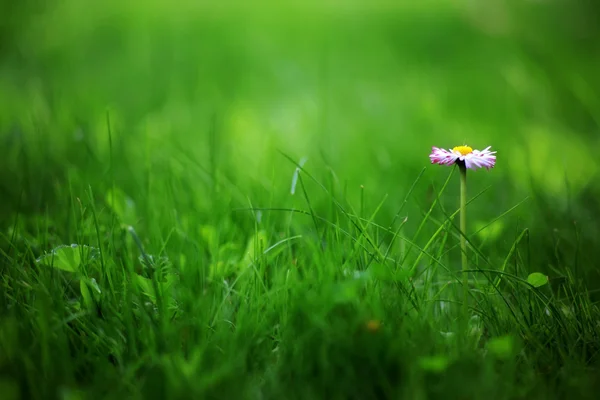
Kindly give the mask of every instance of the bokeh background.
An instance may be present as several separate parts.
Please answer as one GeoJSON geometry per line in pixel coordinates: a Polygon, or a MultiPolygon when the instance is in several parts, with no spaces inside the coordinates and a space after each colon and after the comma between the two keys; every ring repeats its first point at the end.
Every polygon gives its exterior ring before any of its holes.
{"type": "MultiPolygon", "coordinates": [[[[113,181],[136,201],[163,207],[146,199],[161,195],[148,189],[148,179],[179,181],[169,208],[209,215],[216,205],[208,199],[217,177],[225,188],[219,197],[223,211],[246,206],[292,207],[303,202],[290,198],[290,182],[295,167],[281,152],[298,161],[306,156],[306,168],[325,182],[333,176],[347,189],[346,196],[357,204],[363,184],[367,209],[373,211],[386,194],[390,196],[376,219],[389,223],[422,169],[427,167],[410,201],[408,227],[416,227],[451,169],[428,165],[431,145],[448,148],[463,143],[480,149],[490,145],[499,152],[497,168],[469,174],[471,196],[487,189],[471,207],[471,230],[484,225],[520,202],[525,201],[491,230],[489,248],[505,255],[522,227],[530,227],[532,257],[542,269],[557,264],[584,268],[589,283],[598,282],[596,239],[600,189],[598,166],[600,111],[600,34],[599,7],[591,1],[542,0],[532,1],[469,0],[269,2],[139,1],[24,0],[2,3],[0,30],[0,188],[2,224],[7,226],[16,212],[49,215],[69,205],[64,188],[77,195],[89,185],[102,194],[113,181]]],[[[458,179],[449,186],[443,200],[449,209],[457,207],[458,179]]]]}

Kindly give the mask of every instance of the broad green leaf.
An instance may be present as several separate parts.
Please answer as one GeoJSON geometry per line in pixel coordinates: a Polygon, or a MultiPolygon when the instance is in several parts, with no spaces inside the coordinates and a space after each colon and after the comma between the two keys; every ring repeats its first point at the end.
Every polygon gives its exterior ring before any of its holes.
{"type": "Polygon", "coordinates": [[[547,276],[543,274],[538,272],[534,272],[529,275],[527,279],[528,283],[535,287],[540,287],[546,285],[548,282],[548,278],[547,276]]]}
{"type": "Polygon", "coordinates": [[[106,195],[106,202],[119,218],[122,223],[130,224],[134,224],[136,217],[136,207],[134,201],[129,197],[121,190],[115,187],[109,190],[106,195]]]}
{"type": "Polygon", "coordinates": [[[419,359],[419,366],[424,370],[429,372],[440,373],[445,371],[451,362],[447,356],[439,355],[434,356],[424,357],[419,359]]]}
{"type": "Polygon", "coordinates": [[[491,338],[487,344],[487,348],[490,353],[499,358],[505,359],[511,357],[514,353],[515,344],[513,336],[508,335],[504,336],[491,338]]]}
{"type": "Polygon", "coordinates": [[[37,259],[36,262],[45,265],[51,266],[69,272],[76,272],[80,269],[82,262],[88,262],[98,257],[99,253],[98,249],[96,248],[85,245],[73,244],[69,246],[65,245],[58,246],[49,253],[42,256],[37,259]]]}

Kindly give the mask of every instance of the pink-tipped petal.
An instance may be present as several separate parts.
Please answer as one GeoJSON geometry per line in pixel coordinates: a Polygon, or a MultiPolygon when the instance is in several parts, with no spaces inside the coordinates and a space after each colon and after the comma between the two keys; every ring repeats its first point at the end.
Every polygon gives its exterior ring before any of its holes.
{"type": "Polygon", "coordinates": [[[489,169],[494,167],[496,160],[495,152],[488,151],[492,147],[490,146],[481,151],[475,150],[466,156],[464,160],[466,167],[472,169],[485,168],[489,169]]]}
{"type": "Polygon", "coordinates": [[[458,156],[452,152],[442,149],[436,147],[432,147],[432,152],[429,157],[432,163],[442,165],[451,165],[455,163],[458,158],[458,156]]]}

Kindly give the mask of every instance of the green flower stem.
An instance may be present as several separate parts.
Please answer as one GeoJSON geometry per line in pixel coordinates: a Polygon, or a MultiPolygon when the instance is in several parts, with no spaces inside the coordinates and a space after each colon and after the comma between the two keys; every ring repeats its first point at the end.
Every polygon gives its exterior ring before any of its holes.
{"type": "Polygon", "coordinates": [[[468,314],[468,272],[465,271],[468,269],[467,262],[467,253],[466,230],[466,215],[467,193],[467,183],[466,176],[467,170],[464,163],[459,163],[460,177],[460,225],[461,235],[460,239],[461,243],[461,256],[463,276],[464,306],[465,319],[468,314]]]}

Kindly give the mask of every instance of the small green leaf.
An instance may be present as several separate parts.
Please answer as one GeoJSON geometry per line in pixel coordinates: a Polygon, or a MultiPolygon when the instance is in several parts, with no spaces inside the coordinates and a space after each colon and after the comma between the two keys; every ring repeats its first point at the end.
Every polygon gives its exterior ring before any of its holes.
{"type": "Polygon", "coordinates": [[[179,256],[179,267],[181,271],[185,271],[185,270],[187,263],[187,258],[185,254],[181,253],[179,256]]]}
{"type": "Polygon", "coordinates": [[[92,288],[92,292],[95,299],[97,300],[99,299],[102,292],[99,286],[94,278],[91,278],[91,279],[87,281],[88,285],[92,288]]]}
{"type": "MultiPolygon", "coordinates": [[[[165,282],[159,280],[158,286],[160,293],[165,296],[170,306],[174,306],[175,300],[171,295],[171,290],[175,283],[177,282],[178,278],[175,274],[167,274],[165,282]]],[[[137,274],[135,279],[139,289],[146,296],[154,303],[156,302],[156,293],[152,279],[146,278],[137,274]]]]}
{"type": "Polygon", "coordinates": [[[149,297],[151,297],[154,301],[155,293],[154,288],[152,282],[152,280],[139,275],[136,275],[135,279],[138,286],[138,287],[142,293],[149,297]]]}
{"type": "Polygon", "coordinates": [[[469,326],[470,330],[469,332],[472,337],[478,340],[480,339],[483,333],[483,328],[482,324],[481,319],[478,315],[475,315],[470,318],[469,322],[469,326]]]}
{"type": "Polygon", "coordinates": [[[81,264],[97,258],[99,252],[97,248],[84,245],[73,244],[69,246],[65,245],[58,246],[49,253],[42,256],[37,259],[36,262],[45,265],[51,266],[69,272],[77,272],[80,268],[81,264]]]}
{"type": "Polygon", "coordinates": [[[242,266],[247,266],[256,260],[258,256],[264,252],[267,247],[268,241],[267,235],[265,231],[261,230],[256,233],[249,241],[246,249],[245,254],[243,261],[244,265],[242,266]]]}
{"type": "Polygon", "coordinates": [[[543,274],[538,272],[534,272],[529,275],[527,279],[527,282],[531,285],[537,288],[546,285],[548,282],[548,278],[547,276],[543,274]]]}
{"type": "Polygon", "coordinates": [[[84,280],[80,280],[80,292],[83,299],[83,301],[86,307],[90,310],[94,309],[95,305],[92,296],[88,287],[84,280]]]}
{"type": "Polygon", "coordinates": [[[230,261],[236,263],[240,260],[240,246],[234,243],[226,243],[219,247],[218,254],[218,259],[223,260],[230,261]]]}
{"type": "Polygon", "coordinates": [[[240,252],[239,246],[233,243],[226,243],[221,245],[217,254],[216,253],[209,267],[209,280],[222,280],[234,274],[245,265],[240,264],[240,252]]]}
{"type": "Polygon", "coordinates": [[[509,335],[497,337],[490,339],[487,344],[487,348],[490,353],[499,358],[505,359],[511,357],[514,353],[515,343],[513,337],[509,335]]]}
{"type": "Polygon", "coordinates": [[[502,220],[498,220],[488,225],[485,221],[478,222],[475,227],[478,236],[483,240],[494,240],[498,238],[503,231],[505,226],[504,222],[502,220]]]}
{"type": "Polygon", "coordinates": [[[209,279],[211,280],[224,279],[233,274],[234,274],[237,269],[237,263],[230,262],[226,261],[218,261],[213,263],[209,267],[209,279]]]}
{"type": "Polygon", "coordinates": [[[201,237],[207,246],[210,251],[215,251],[217,244],[217,231],[213,226],[209,225],[204,225],[199,227],[199,232],[201,237]]]}
{"type": "Polygon", "coordinates": [[[145,254],[138,256],[139,263],[146,268],[150,268],[158,270],[162,270],[169,269],[173,266],[169,258],[165,256],[155,256],[151,254],[145,254]]]}
{"type": "Polygon", "coordinates": [[[94,310],[97,304],[100,299],[101,291],[95,279],[89,279],[82,278],[80,281],[80,290],[85,306],[90,310],[94,310]]]}
{"type": "Polygon", "coordinates": [[[573,317],[573,313],[571,308],[567,306],[563,305],[562,307],[561,305],[561,310],[565,317],[571,318],[573,317]]]}
{"type": "Polygon", "coordinates": [[[448,357],[441,355],[435,356],[423,357],[419,360],[419,364],[422,369],[429,372],[440,373],[445,371],[449,365],[450,361],[448,357]]]}

